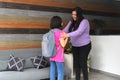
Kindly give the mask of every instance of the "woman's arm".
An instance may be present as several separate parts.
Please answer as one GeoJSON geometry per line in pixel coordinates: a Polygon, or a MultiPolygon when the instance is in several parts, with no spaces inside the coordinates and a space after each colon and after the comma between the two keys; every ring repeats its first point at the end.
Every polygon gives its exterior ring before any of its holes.
{"type": "Polygon", "coordinates": [[[89,25],[89,23],[87,19],[84,19],[79,25],[78,29],[72,32],[68,33],[68,35],[66,36],[71,37],[81,35],[86,29],[89,25]]]}
{"type": "Polygon", "coordinates": [[[89,24],[88,20],[84,19],[79,25],[78,29],[72,32],[68,33],[62,33],[61,36],[65,38],[70,37],[72,37],[80,35],[84,32],[89,25],[89,24]]]}
{"type": "Polygon", "coordinates": [[[71,24],[71,21],[69,21],[67,25],[63,30],[64,32],[68,33],[69,32],[69,28],[71,24]]]}

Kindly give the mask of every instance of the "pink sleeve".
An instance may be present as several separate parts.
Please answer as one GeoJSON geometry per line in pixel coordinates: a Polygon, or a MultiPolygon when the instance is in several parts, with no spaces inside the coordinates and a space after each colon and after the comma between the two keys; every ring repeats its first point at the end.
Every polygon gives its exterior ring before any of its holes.
{"type": "Polygon", "coordinates": [[[61,31],[59,31],[59,39],[63,38],[61,35],[61,33],[64,33],[61,31]]]}

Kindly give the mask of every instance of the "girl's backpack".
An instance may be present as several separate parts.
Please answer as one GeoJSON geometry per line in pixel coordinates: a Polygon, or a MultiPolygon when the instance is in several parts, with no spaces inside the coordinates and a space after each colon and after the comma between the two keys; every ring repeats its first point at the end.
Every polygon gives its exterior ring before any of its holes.
{"type": "Polygon", "coordinates": [[[42,42],[42,54],[44,57],[48,57],[48,58],[52,57],[56,55],[56,50],[57,52],[55,44],[54,32],[59,29],[54,29],[52,30],[51,30],[45,34],[43,35],[42,42]]]}

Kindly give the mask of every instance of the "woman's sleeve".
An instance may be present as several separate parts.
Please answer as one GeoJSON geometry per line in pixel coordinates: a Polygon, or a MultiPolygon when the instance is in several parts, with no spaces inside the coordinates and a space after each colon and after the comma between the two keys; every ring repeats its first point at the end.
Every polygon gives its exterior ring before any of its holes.
{"type": "Polygon", "coordinates": [[[89,23],[87,19],[84,19],[79,25],[78,29],[72,32],[68,33],[69,37],[72,37],[80,35],[84,32],[89,25],[89,23]]]}
{"type": "Polygon", "coordinates": [[[67,25],[63,30],[64,32],[68,33],[69,32],[69,28],[71,24],[71,21],[69,21],[67,25]]]}

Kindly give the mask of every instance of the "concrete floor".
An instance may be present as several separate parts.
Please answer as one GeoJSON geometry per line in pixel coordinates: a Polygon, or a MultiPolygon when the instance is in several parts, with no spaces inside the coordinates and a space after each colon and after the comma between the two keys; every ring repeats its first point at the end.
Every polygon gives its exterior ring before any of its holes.
{"type": "MultiPolygon", "coordinates": [[[[91,71],[89,74],[89,80],[120,80],[120,76],[116,77],[114,75],[114,77],[111,75],[98,72],[94,71],[91,71]]],[[[81,80],[83,80],[82,77],[81,80]]],[[[74,80],[76,79],[71,79],[74,80]]]]}
{"type": "MultiPolygon", "coordinates": [[[[106,73],[108,74],[96,71],[92,71],[94,70],[90,71],[89,76],[89,80],[120,80],[120,76],[117,76],[113,75],[106,73]]],[[[48,79],[43,79],[46,80],[50,80],[48,79]]],[[[76,80],[74,79],[69,79],[72,80],[76,80]]],[[[83,80],[82,77],[81,80],[83,80]]],[[[56,80],[57,80],[57,79],[56,78],[56,80]]]]}

